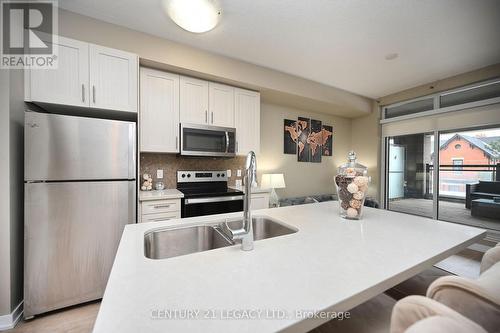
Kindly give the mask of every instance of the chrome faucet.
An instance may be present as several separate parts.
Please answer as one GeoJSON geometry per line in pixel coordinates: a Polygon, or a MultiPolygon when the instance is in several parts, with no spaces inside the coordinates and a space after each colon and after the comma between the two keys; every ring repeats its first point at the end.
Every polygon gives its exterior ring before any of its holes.
{"type": "Polygon", "coordinates": [[[256,165],[256,156],[254,152],[250,151],[247,156],[246,161],[246,166],[244,178],[244,203],[243,224],[242,228],[234,230],[229,227],[226,222],[226,228],[230,231],[232,240],[241,239],[242,241],[242,250],[246,251],[253,250],[253,241],[254,243],[252,224],[252,219],[250,207],[251,185],[255,179],[256,165]]]}

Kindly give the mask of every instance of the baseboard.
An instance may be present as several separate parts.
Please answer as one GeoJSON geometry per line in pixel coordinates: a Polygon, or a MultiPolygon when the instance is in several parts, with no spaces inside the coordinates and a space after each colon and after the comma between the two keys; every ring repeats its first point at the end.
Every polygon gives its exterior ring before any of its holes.
{"type": "Polygon", "coordinates": [[[22,300],[15,309],[10,314],[6,315],[0,316],[0,331],[6,330],[14,328],[21,318],[22,317],[23,309],[23,302],[22,300]]]}

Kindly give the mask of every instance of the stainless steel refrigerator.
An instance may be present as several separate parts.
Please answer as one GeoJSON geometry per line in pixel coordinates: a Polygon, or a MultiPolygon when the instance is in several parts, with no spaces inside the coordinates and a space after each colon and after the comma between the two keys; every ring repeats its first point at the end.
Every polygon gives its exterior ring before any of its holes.
{"type": "Polygon", "coordinates": [[[40,313],[92,300],[102,297],[124,227],[127,223],[136,223],[136,125],[132,122],[99,119],[30,112],[25,112],[25,180],[24,299],[24,316],[28,318],[40,313]]]}

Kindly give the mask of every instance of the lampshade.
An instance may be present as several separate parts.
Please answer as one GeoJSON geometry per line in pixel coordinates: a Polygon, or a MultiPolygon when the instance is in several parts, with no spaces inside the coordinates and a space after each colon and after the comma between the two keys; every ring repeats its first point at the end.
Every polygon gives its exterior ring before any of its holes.
{"type": "Polygon", "coordinates": [[[263,174],[262,176],[261,183],[261,187],[264,188],[284,188],[286,187],[283,174],[263,174]]]}

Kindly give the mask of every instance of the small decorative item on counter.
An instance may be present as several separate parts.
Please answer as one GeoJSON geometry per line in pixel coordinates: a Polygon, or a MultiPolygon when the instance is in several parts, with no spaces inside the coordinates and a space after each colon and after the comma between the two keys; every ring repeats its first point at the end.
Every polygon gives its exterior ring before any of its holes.
{"type": "Polygon", "coordinates": [[[158,190],[163,190],[165,187],[163,182],[159,181],[155,183],[155,189],[158,190]]]}
{"type": "Polygon", "coordinates": [[[338,196],[340,215],[345,218],[350,219],[360,219],[370,180],[367,174],[368,169],[363,165],[356,163],[356,156],[355,152],[351,151],[348,156],[348,162],[338,167],[338,173],[335,177],[335,182],[338,196]]]}
{"type": "Polygon", "coordinates": [[[151,191],[153,186],[152,183],[153,182],[152,179],[151,175],[147,173],[143,174],[143,182],[141,188],[142,191],[151,191]]]}

